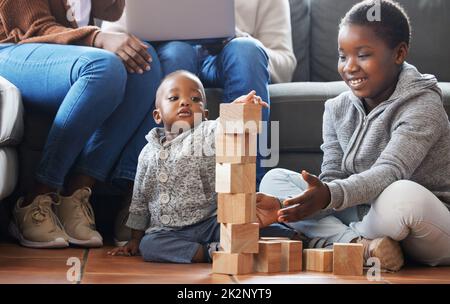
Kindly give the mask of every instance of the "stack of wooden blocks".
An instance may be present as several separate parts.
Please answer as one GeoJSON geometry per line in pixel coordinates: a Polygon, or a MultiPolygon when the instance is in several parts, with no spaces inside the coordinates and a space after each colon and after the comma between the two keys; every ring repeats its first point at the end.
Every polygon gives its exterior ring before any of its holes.
{"type": "Polygon", "coordinates": [[[218,197],[217,219],[221,226],[220,235],[220,244],[223,251],[213,252],[213,273],[229,274],[234,275],[261,272],[269,273],[302,271],[302,267],[310,271],[332,272],[339,275],[362,275],[363,267],[363,249],[361,244],[334,244],[334,249],[303,249],[302,242],[279,237],[267,238],[259,238],[259,225],[256,219],[256,169],[257,135],[261,129],[261,106],[254,104],[221,104],[219,125],[216,134],[216,190],[218,197]]]}
{"type": "Polygon", "coordinates": [[[213,272],[228,274],[246,274],[254,271],[254,254],[258,253],[259,227],[256,218],[256,165],[257,135],[260,131],[261,113],[261,106],[254,104],[221,104],[220,111],[220,121],[216,135],[216,192],[218,192],[218,203],[217,220],[221,224],[220,243],[223,251],[215,252],[213,256],[213,272]]]}
{"type": "Polygon", "coordinates": [[[256,170],[257,136],[261,129],[261,106],[254,104],[222,104],[220,110],[220,122],[216,137],[216,190],[218,194],[218,221],[221,225],[220,243],[223,250],[213,254],[213,272],[225,274],[246,274],[256,272],[302,271],[302,242],[279,238],[265,238],[259,239],[259,225],[256,219],[256,170]]]}

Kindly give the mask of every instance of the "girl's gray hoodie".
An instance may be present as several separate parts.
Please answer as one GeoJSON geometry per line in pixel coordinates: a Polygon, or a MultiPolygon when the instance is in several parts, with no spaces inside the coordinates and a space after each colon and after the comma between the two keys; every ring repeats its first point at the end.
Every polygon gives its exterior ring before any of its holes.
{"type": "Polygon", "coordinates": [[[380,104],[367,115],[361,100],[348,90],[337,97],[326,102],[323,123],[323,144],[321,148],[324,154],[320,179],[328,185],[331,193],[331,202],[327,209],[341,210],[355,205],[371,203],[387,187],[397,180],[411,180],[427,188],[450,208],[450,124],[442,103],[442,91],[438,88],[436,78],[432,75],[420,74],[414,66],[404,63],[399,78],[396,89],[390,98],[380,104]]]}

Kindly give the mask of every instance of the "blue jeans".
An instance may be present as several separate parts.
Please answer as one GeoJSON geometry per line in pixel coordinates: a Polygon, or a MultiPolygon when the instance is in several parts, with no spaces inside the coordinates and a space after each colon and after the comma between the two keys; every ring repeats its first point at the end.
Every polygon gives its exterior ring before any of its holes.
{"type": "Polygon", "coordinates": [[[32,111],[49,114],[55,117],[46,141],[41,160],[36,173],[37,180],[52,187],[62,188],[66,177],[71,170],[91,176],[98,180],[119,179],[134,180],[138,156],[146,142],[145,136],[154,125],[151,112],[156,90],[161,78],[161,67],[154,49],[150,46],[149,51],[153,58],[152,70],[141,75],[128,75],[122,62],[115,54],[101,49],[78,46],[47,44],[0,44],[0,75],[14,84],[21,92],[26,111],[32,111]]]}
{"type": "MultiPolygon", "coordinates": [[[[204,221],[187,227],[176,230],[161,230],[148,233],[142,239],[140,245],[140,251],[144,260],[150,262],[191,263],[193,258],[198,250],[203,247],[207,256],[206,246],[210,243],[220,241],[220,225],[217,221],[217,217],[214,216],[204,221]]],[[[260,229],[260,237],[284,237],[293,238],[298,234],[295,231],[279,224],[273,224],[273,225],[260,229]]]]}
{"type": "MultiPolygon", "coordinates": [[[[201,46],[193,46],[184,42],[170,42],[162,45],[157,48],[158,55],[161,62],[163,74],[166,75],[177,70],[183,69],[198,75],[205,86],[213,88],[218,87],[224,90],[223,94],[224,102],[228,103],[239,97],[248,93],[253,89],[265,101],[270,103],[268,87],[270,80],[270,76],[268,68],[268,57],[262,45],[258,40],[251,38],[237,38],[230,41],[218,55],[210,55],[201,46]]],[[[261,165],[262,156],[258,148],[257,173],[257,186],[264,175],[265,170],[261,165]]],[[[269,121],[269,109],[263,109],[263,121],[269,121]]],[[[267,138],[267,129],[265,128],[260,136],[267,138]]]]}

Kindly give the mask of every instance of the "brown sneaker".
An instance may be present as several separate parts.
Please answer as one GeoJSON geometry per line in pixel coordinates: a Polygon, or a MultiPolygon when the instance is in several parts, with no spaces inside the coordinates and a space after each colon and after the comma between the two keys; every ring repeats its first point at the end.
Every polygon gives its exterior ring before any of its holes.
{"type": "Polygon", "coordinates": [[[69,243],[80,246],[87,247],[101,247],[103,244],[103,240],[100,234],[96,231],[94,213],[91,204],[88,202],[91,195],[91,188],[85,187],[74,192],[73,195],[68,197],[60,196],[61,203],[56,207],[56,213],[69,237],[69,243]]]}
{"type": "Polygon", "coordinates": [[[22,246],[34,248],[61,248],[68,247],[68,237],[53,210],[53,205],[59,204],[57,194],[48,194],[46,195],[41,195],[36,197],[30,205],[22,207],[24,199],[20,198],[17,202],[13,211],[13,220],[10,225],[10,233],[19,241],[22,246]]]}
{"type": "Polygon", "coordinates": [[[359,240],[358,243],[362,243],[364,247],[364,261],[371,257],[377,257],[380,261],[381,268],[388,271],[396,271],[400,270],[404,263],[403,253],[399,244],[397,241],[395,241],[388,237],[383,237],[372,240],[364,239],[359,240]]]}

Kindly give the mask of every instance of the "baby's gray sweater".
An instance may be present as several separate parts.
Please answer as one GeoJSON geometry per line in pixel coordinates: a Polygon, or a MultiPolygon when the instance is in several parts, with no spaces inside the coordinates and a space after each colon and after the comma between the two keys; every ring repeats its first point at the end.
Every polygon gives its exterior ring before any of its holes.
{"type": "Polygon", "coordinates": [[[205,121],[192,130],[183,133],[170,142],[162,143],[164,132],[162,128],[153,128],[145,138],[149,141],[140,154],[127,226],[133,229],[142,231],[169,230],[177,229],[198,223],[216,214],[217,202],[217,195],[215,191],[215,139],[216,121],[205,121]]]}
{"type": "Polygon", "coordinates": [[[326,102],[323,120],[323,143],[321,147],[324,153],[320,179],[328,184],[331,194],[331,202],[327,209],[341,210],[355,205],[371,203],[388,186],[397,180],[411,180],[427,188],[450,208],[450,124],[443,106],[441,91],[434,76],[420,74],[414,66],[404,63],[397,86],[391,97],[377,106],[367,116],[362,101],[351,92],[345,92],[337,97],[326,102]]]}

